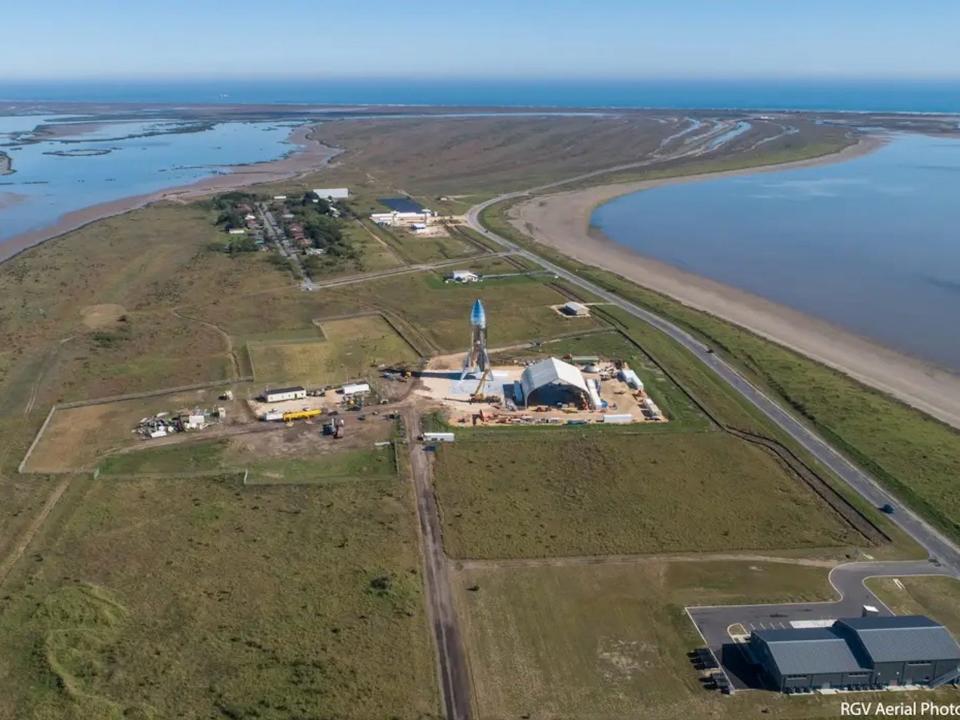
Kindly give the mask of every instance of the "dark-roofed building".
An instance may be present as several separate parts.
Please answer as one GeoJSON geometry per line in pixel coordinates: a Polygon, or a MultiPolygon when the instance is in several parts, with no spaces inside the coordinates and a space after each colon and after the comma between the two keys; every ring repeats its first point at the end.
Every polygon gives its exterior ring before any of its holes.
{"type": "Polygon", "coordinates": [[[822,688],[861,688],[895,685],[936,685],[956,678],[960,668],[960,647],[946,628],[924,616],[873,617],[838,620],[830,627],[754,631],[749,641],[749,652],[772,687],[784,692],[822,688]]]}
{"type": "Polygon", "coordinates": [[[909,616],[879,617],[867,617],[838,620],[834,627],[849,639],[856,652],[862,657],[869,658],[879,684],[925,684],[960,666],[960,647],[946,628],[925,616],[909,616]]]}
{"type": "Polygon", "coordinates": [[[781,691],[788,691],[822,686],[841,687],[854,684],[869,684],[871,669],[857,658],[847,640],[834,627],[770,630],[755,631],[750,638],[750,646],[755,658],[772,684],[781,691]]]}

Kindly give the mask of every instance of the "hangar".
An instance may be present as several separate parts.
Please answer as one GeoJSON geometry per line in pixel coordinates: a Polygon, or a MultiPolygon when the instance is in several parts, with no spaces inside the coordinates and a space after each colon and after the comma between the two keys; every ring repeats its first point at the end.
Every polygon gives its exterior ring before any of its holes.
{"type": "Polygon", "coordinates": [[[748,645],[751,656],[768,682],[782,692],[801,692],[824,688],[873,689],[902,685],[926,685],[935,687],[956,680],[960,674],[960,647],[946,628],[925,616],[869,616],[837,620],[830,627],[760,630],[752,632],[748,645]]]}
{"type": "Polygon", "coordinates": [[[527,366],[522,373],[520,380],[520,388],[522,395],[522,401],[525,406],[542,405],[572,404],[582,407],[591,406],[591,395],[581,371],[573,365],[551,357],[527,366]]]}

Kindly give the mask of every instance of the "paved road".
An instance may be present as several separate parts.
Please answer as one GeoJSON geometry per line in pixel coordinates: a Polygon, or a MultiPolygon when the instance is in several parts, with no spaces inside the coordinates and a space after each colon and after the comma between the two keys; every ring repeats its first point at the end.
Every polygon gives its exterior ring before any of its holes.
{"type": "Polygon", "coordinates": [[[553,183],[528,191],[505,194],[475,206],[467,212],[468,225],[485,237],[552,272],[572,284],[586,290],[657,328],[681,344],[769,418],[870,503],[879,507],[890,502],[897,510],[890,517],[894,522],[955,575],[960,577],[960,548],[913,512],[902,506],[869,475],[854,465],[801,422],[748,381],[727,362],[715,354],[707,352],[708,347],[677,325],[606,290],[550,262],[483,227],[479,220],[480,213],[488,207],[503,200],[524,196],[540,189],[555,187],[560,183],[553,183]]]}
{"type": "Polygon", "coordinates": [[[451,591],[446,557],[443,550],[439,516],[430,476],[430,463],[426,451],[417,439],[420,434],[420,417],[413,408],[406,408],[403,413],[406,429],[421,537],[424,571],[425,589],[427,594],[429,618],[433,628],[438,656],[438,671],[445,716],[449,720],[470,720],[472,715],[471,688],[463,641],[461,636],[451,591]]]}
{"type": "Polygon", "coordinates": [[[276,221],[274,215],[267,207],[265,203],[257,203],[256,208],[260,214],[267,236],[275,242],[280,252],[293,264],[295,273],[301,278],[301,288],[307,291],[315,290],[315,284],[305,270],[298,253],[291,249],[285,232],[276,221]]]}
{"type": "Polygon", "coordinates": [[[795,621],[833,620],[845,617],[860,617],[864,605],[871,605],[877,608],[881,615],[893,615],[892,611],[863,583],[870,577],[901,577],[923,575],[936,575],[953,576],[951,569],[926,561],[851,563],[837,566],[829,573],[829,581],[838,594],[838,600],[821,602],[690,607],[686,611],[707,644],[721,662],[733,685],[738,688],[750,687],[755,681],[755,675],[742,660],[739,650],[733,643],[730,631],[731,627],[739,634],[747,634],[753,630],[787,628],[795,621]]]}

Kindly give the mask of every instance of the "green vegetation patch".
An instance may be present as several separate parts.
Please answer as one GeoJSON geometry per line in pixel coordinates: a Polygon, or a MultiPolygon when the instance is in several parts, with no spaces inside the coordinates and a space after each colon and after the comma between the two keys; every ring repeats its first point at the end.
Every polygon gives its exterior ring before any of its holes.
{"type": "Polygon", "coordinates": [[[422,594],[412,499],[406,486],[388,480],[305,488],[285,486],[244,488],[237,479],[76,480],[29,558],[7,581],[0,604],[0,655],[5,658],[0,680],[0,716],[50,719],[220,717],[265,720],[300,718],[398,718],[416,720],[438,717],[435,665],[422,594]]]}
{"type": "Polygon", "coordinates": [[[418,358],[410,346],[381,316],[363,316],[342,320],[324,321],[321,327],[326,340],[301,342],[292,341],[270,342],[250,342],[248,346],[257,382],[285,382],[317,385],[334,384],[371,375],[376,365],[412,362],[418,358]]]}
{"type": "Polygon", "coordinates": [[[765,450],[723,433],[617,434],[598,432],[579,436],[538,434],[489,442],[461,442],[438,449],[436,480],[447,551],[457,558],[511,558],[692,551],[745,550],[839,546],[857,542],[863,539],[765,450]]]}
{"type": "MultiPolygon", "coordinates": [[[[322,484],[343,480],[365,481],[394,477],[397,471],[396,458],[392,444],[375,447],[348,447],[328,437],[308,437],[305,446],[302,437],[295,441],[298,445],[285,445],[282,439],[273,447],[263,446],[248,448],[231,439],[183,442],[172,445],[153,447],[108,456],[98,465],[101,477],[152,475],[182,476],[224,473],[246,473],[246,484],[322,484]]],[[[276,430],[275,435],[286,431],[276,430]]]]}
{"type": "Polygon", "coordinates": [[[100,463],[99,468],[101,475],[176,474],[215,472],[224,468],[223,457],[229,443],[223,440],[210,442],[193,442],[150,448],[109,456],[100,463]]]}
{"type": "MultiPolygon", "coordinates": [[[[388,310],[416,328],[441,351],[452,352],[465,348],[469,343],[469,311],[475,299],[480,298],[484,304],[488,322],[489,343],[492,348],[526,341],[555,337],[572,331],[569,322],[554,311],[551,306],[564,303],[568,299],[555,288],[539,279],[521,278],[519,282],[493,281],[467,285],[444,283],[434,275],[418,274],[386,279],[338,289],[335,293],[341,301],[350,298],[388,310]]],[[[597,327],[595,319],[585,319],[575,328],[581,330],[597,327]]],[[[320,300],[333,291],[315,294],[320,300]]]]}
{"type": "Polygon", "coordinates": [[[395,476],[397,470],[395,457],[392,445],[368,450],[355,450],[333,453],[317,457],[308,457],[277,459],[250,463],[247,484],[325,484],[342,480],[347,481],[364,481],[387,477],[395,476]]]}

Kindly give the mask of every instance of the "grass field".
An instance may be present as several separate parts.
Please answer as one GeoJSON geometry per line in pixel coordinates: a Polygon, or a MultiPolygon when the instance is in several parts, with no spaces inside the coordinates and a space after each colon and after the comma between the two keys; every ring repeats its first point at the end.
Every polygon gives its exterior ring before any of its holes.
{"type": "MultiPolygon", "coordinates": [[[[820,600],[832,597],[823,569],[784,564],[718,561],[672,562],[652,560],[639,563],[559,566],[466,568],[452,577],[465,635],[479,719],[498,720],[505,718],[601,720],[636,718],[655,720],[689,720],[693,718],[836,718],[840,712],[835,698],[787,698],[771,693],[744,692],[728,697],[703,689],[686,653],[703,643],[683,609],[686,605],[820,600]]],[[[923,694],[923,700],[956,696],[923,694]]]]}
{"type": "MultiPolygon", "coordinates": [[[[517,277],[468,285],[444,283],[441,277],[432,273],[414,273],[306,293],[295,289],[223,299],[188,309],[191,314],[217,324],[232,335],[237,343],[250,340],[273,339],[287,340],[316,333],[314,319],[363,312],[388,312],[424,337],[436,354],[462,351],[469,343],[469,311],[475,299],[482,298],[487,312],[490,346],[499,347],[536,339],[546,339],[570,332],[572,326],[550,307],[566,301],[566,297],[542,278],[517,277]]],[[[484,272],[520,272],[503,258],[481,259],[464,266],[484,272]]],[[[597,320],[590,318],[577,325],[581,329],[599,327],[597,320]]]]}
{"type": "Polygon", "coordinates": [[[435,477],[447,551],[456,558],[513,558],[661,552],[811,548],[854,544],[863,540],[765,451],[723,433],[610,434],[597,432],[576,437],[544,434],[494,442],[461,442],[438,449],[435,477]]]}
{"type": "MultiPolygon", "coordinates": [[[[357,248],[361,254],[360,261],[363,271],[370,272],[402,266],[403,261],[391,247],[358,221],[344,223],[343,231],[350,244],[357,248]]],[[[354,269],[346,269],[345,274],[357,271],[354,269]]]]}
{"type": "Polygon", "coordinates": [[[290,283],[268,265],[263,255],[254,253],[231,257],[208,249],[218,234],[204,205],[158,205],[100,221],[42,245],[0,265],[0,296],[17,299],[17,303],[0,303],[0,347],[15,349],[0,365],[0,414],[22,413],[36,383],[35,405],[42,408],[59,401],[145,390],[225,377],[230,365],[223,339],[212,329],[172,315],[179,302],[203,303],[290,283]],[[112,314],[98,312],[108,306],[118,311],[112,314]]]}
{"type": "Polygon", "coordinates": [[[325,484],[343,480],[366,481],[395,476],[397,471],[393,447],[356,449],[343,448],[328,441],[325,446],[317,443],[317,451],[290,457],[265,457],[242,451],[229,440],[215,440],[151,448],[108,457],[100,465],[101,477],[140,475],[182,475],[192,473],[247,472],[246,484],[325,484]]]}
{"type": "MultiPolygon", "coordinates": [[[[409,263],[426,263],[458,258],[465,258],[477,254],[482,251],[469,237],[454,227],[447,235],[430,237],[416,235],[412,231],[401,228],[380,227],[364,219],[360,224],[369,235],[374,235],[396,255],[409,263]]],[[[382,212],[383,208],[377,210],[382,212]]]]}
{"type": "Polygon", "coordinates": [[[374,315],[341,320],[325,321],[320,324],[324,340],[303,342],[289,341],[247,343],[257,382],[308,384],[312,386],[332,384],[376,374],[376,365],[414,362],[418,358],[413,350],[382,317],[374,315]]]}
{"type": "Polygon", "coordinates": [[[895,614],[916,614],[927,615],[949,628],[956,638],[960,638],[960,581],[953,578],[929,576],[929,577],[873,578],[865,582],[895,614]]]}
{"type": "Polygon", "coordinates": [[[236,479],[165,480],[75,481],[32,552],[35,560],[21,565],[0,602],[0,654],[5,658],[0,680],[0,717],[54,719],[210,717],[279,720],[294,718],[437,718],[438,704],[432,650],[424,613],[411,500],[405,487],[390,479],[325,487],[241,487],[236,479]]]}

